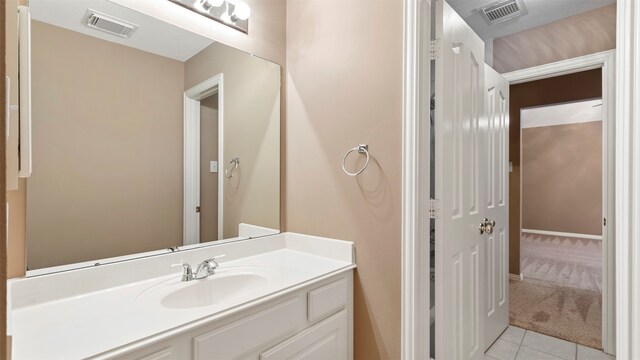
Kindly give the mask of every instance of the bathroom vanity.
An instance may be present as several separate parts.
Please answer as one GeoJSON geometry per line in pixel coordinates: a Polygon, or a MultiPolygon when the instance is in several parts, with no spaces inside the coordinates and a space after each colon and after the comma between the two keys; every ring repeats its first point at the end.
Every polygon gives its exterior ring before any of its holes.
{"type": "Polygon", "coordinates": [[[10,281],[10,323],[13,336],[13,359],[261,359],[352,359],[353,329],[353,271],[355,267],[353,245],[349,242],[290,233],[275,235],[180,251],[169,254],[10,281]],[[215,273],[200,280],[182,281],[182,263],[195,266],[203,261],[225,254],[215,273]]]}

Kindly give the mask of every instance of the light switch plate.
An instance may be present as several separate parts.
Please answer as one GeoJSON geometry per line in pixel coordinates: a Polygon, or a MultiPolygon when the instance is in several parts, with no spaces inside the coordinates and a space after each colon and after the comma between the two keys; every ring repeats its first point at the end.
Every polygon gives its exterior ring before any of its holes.
{"type": "Polygon", "coordinates": [[[218,171],[218,162],[216,161],[210,161],[210,172],[213,173],[217,173],[218,171]]]}

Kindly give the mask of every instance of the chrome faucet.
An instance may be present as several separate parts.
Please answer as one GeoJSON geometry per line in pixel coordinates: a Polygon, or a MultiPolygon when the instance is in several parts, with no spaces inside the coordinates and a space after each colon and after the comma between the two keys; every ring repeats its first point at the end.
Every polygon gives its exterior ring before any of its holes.
{"type": "Polygon", "coordinates": [[[226,255],[221,255],[202,261],[197,267],[195,273],[193,271],[191,266],[187,263],[175,264],[171,266],[183,266],[183,272],[181,280],[182,282],[186,282],[194,280],[198,280],[207,278],[207,277],[215,274],[215,270],[220,266],[217,260],[224,257],[226,255]]]}

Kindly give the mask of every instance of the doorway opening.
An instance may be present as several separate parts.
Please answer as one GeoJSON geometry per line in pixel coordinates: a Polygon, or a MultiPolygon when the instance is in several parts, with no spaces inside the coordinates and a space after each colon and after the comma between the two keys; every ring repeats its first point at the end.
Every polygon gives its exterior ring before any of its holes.
{"type": "Polygon", "coordinates": [[[224,180],[218,159],[223,159],[224,103],[224,79],[223,74],[218,74],[184,92],[184,170],[183,245],[193,245],[222,238],[224,219],[223,206],[224,180]],[[206,224],[200,221],[203,216],[206,224]]]}
{"type": "MultiPolygon", "coordinates": [[[[577,14],[566,21],[580,27],[583,16],[603,21],[596,33],[607,39],[598,50],[585,49],[567,54],[560,41],[565,23],[561,17],[535,27],[510,33],[513,37],[505,40],[507,30],[493,27],[497,35],[473,20],[474,12],[461,6],[461,2],[435,1],[424,7],[418,5],[410,9],[405,40],[407,47],[405,65],[409,76],[405,76],[405,150],[403,155],[406,180],[403,184],[403,355],[427,354],[440,358],[477,359],[486,356],[497,358],[515,358],[523,346],[521,357],[540,358],[551,355],[561,358],[584,358],[590,350],[596,351],[594,356],[607,355],[593,348],[603,348],[606,353],[615,353],[615,320],[613,228],[609,226],[601,230],[602,282],[592,281],[601,292],[601,345],[590,348],[535,332],[509,327],[509,279],[520,281],[520,247],[522,227],[519,219],[514,227],[510,221],[500,221],[501,210],[508,213],[514,199],[512,175],[520,170],[512,160],[521,153],[512,149],[511,132],[521,133],[520,124],[514,124],[512,111],[508,111],[506,152],[502,136],[502,100],[508,104],[512,86],[593,71],[601,79],[599,94],[577,100],[601,100],[603,113],[601,146],[604,171],[613,181],[614,148],[613,129],[614,107],[614,49],[615,43],[608,34],[615,34],[615,8],[613,4],[577,14]],[[420,37],[430,33],[429,56],[424,60],[412,45],[428,43],[420,37]],[[435,94],[435,124],[429,125],[429,97],[435,94]],[[509,254],[515,247],[518,251],[516,272],[511,269],[509,254]],[[567,346],[567,354],[550,354],[551,348],[560,343],[567,346]],[[425,277],[432,265],[435,269],[435,281],[425,277]],[[432,228],[435,228],[435,244],[427,243],[432,228]],[[435,71],[425,71],[429,60],[436,63],[435,71]],[[425,27],[419,20],[421,14],[432,21],[425,27]],[[435,90],[425,91],[426,85],[435,79],[435,90]],[[430,315],[435,296],[435,327],[430,315]],[[425,222],[420,215],[426,215],[436,221],[425,222]],[[501,346],[505,356],[494,356],[501,346]],[[434,181],[436,192],[430,191],[434,181]],[[506,187],[506,196],[500,191],[506,187]]],[[[601,219],[613,225],[613,188],[603,175],[601,194],[601,219]]],[[[577,101],[573,99],[559,99],[541,105],[556,105],[577,101]]],[[[576,313],[582,317],[590,308],[579,302],[576,313]]],[[[569,83],[578,89],[566,89],[565,93],[580,92],[579,85],[569,83]]],[[[583,29],[579,35],[588,37],[590,29],[583,29]]],[[[521,109],[538,105],[518,107],[518,117],[521,109]]],[[[575,331],[579,326],[568,325],[575,331]]]]}
{"type": "Polygon", "coordinates": [[[614,166],[613,50],[580,58],[504,74],[510,82],[510,114],[512,127],[510,134],[510,249],[509,254],[510,324],[577,344],[579,349],[592,348],[611,353],[615,350],[614,240],[612,224],[614,217],[614,166]]]}
{"type": "MultiPolygon", "coordinates": [[[[520,202],[512,198],[512,212],[520,211],[519,259],[509,259],[514,263],[519,262],[520,279],[512,279],[509,284],[510,298],[510,324],[519,327],[598,349],[602,349],[602,295],[603,221],[606,217],[603,212],[603,158],[602,99],[598,97],[573,102],[512,109],[520,112],[520,162],[514,169],[520,170],[520,202]]],[[[527,89],[523,91],[514,86],[511,101],[516,105],[530,91],[539,86],[543,88],[557,81],[567,81],[561,77],[548,79],[544,84],[519,84],[527,89]]],[[[585,90],[601,97],[600,69],[595,69],[593,75],[581,73],[572,74],[573,77],[593,77],[592,86],[585,84],[585,90]]],[[[510,256],[517,256],[516,247],[510,256]]]]}

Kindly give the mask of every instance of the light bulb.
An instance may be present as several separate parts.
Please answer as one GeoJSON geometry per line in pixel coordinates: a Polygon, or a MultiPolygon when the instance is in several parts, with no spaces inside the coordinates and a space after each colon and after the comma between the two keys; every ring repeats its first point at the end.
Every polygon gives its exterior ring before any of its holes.
{"type": "Polygon", "coordinates": [[[226,0],[205,0],[208,2],[214,7],[219,7],[223,5],[225,1],[226,0]]]}
{"type": "Polygon", "coordinates": [[[231,15],[230,15],[226,12],[221,15],[220,19],[227,24],[231,24],[230,25],[234,24],[234,20],[232,19],[231,15]]]}
{"type": "Polygon", "coordinates": [[[233,12],[233,16],[240,20],[246,20],[250,17],[251,13],[251,12],[250,8],[248,4],[242,1],[237,1],[234,8],[233,12]]]}

